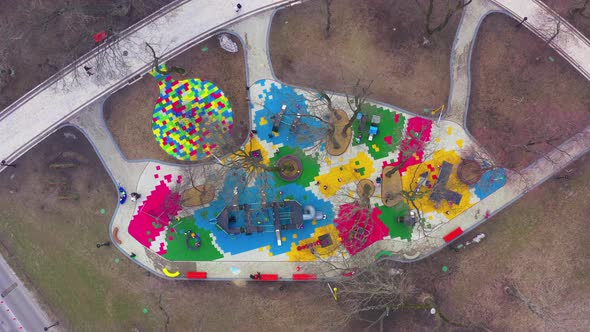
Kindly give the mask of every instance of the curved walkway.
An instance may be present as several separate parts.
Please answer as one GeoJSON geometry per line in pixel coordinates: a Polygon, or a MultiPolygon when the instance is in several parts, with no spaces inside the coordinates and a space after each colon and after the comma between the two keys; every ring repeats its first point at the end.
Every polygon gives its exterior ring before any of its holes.
{"type": "Polygon", "coordinates": [[[451,54],[451,86],[448,107],[446,112],[444,118],[465,127],[466,112],[469,104],[470,86],[470,72],[471,54],[477,35],[481,21],[491,12],[499,10],[496,6],[487,1],[476,0],[463,9],[463,15],[460,22],[451,54]]]}

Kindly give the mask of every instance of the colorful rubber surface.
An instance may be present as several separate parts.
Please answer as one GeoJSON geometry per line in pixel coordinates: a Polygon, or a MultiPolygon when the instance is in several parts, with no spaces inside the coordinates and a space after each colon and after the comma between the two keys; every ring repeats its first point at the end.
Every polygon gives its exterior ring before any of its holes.
{"type": "Polygon", "coordinates": [[[153,114],[152,130],[155,137],[162,149],[178,160],[186,160],[195,161],[207,158],[220,142],[231,133],[233,118],[230,103],[219,87],[212,83],[195,78],[188,80],[175,80],[166,72],[166,68],[162,65],[159,72],[155,71],[150,72],[158,82],[160,93],[153,114]]]}
{"type": "MultiPolygon", "coordinates": [[[[402,202],[392,207],[383,206],[379,189],[375,190],[370,207],[360,208],[355,203],[356,184],[363,179],[371,180],[378,188],[383,166],[398,166],[403,190],[416,190],[416,198],[413,202],[422,212],[423,219],[418,221],[427,229],[449,221],[506,184],[504,169],[486,171],[477,184],[469,186],[459,181],[455,171],[461,160],[458,152],[469,138],[450,124],[445,127],[435,126],[431,120],[399,111],[369,104],[363,105],[363,112],[370,122],[373,116],[379,116],[378,133],[368,140],[368,128],[362,128],[359,120],[354,120],[352,144],[344,155],[335,157],[327,155],[321,139],[325,123],[311,115],[314,109],[309,100],[318,98],[313,94],[269,80],[260,80],[249,89],[253,95],[251,109],[253,133],[243,149],[249,153],[256,150],[265,165],[273,165],[285,155],[297,155],[303,166],[302,173],[294,182],[287,182],[274,174],[245,183],[245,171],[237,169],[219,180],[223,185],[212,202],[196,209],[191,217],[173,218],[163,217],[178,213],[173,188],[182,183],[182,177],[162,172],[159,165],[153,173],[153,190],[144,200],[129,226],[129,233],[146,247],[172,261],[197,261],[232,260],[239,256],[241,260],[310,261],[333,255],[341,243],[349,255],[354,255],[376,242],[387,240],[410,241],[420,234],[416,228],[397,221],[409,214],[408,202],[402,202]],[[295,200],[303,206],[311,206],[317,213],[304,221],[299,229],[282,229],[278,243],[272,214],[260,204],[263,196],[269,201],[295,200]],[[263,231],[228,235],[215,221],[228,204],[250,205],[253,224],[263,231]],[[435,203],[430,198],[433,186],[438,183],[439,176],[445,177],[444,189],[457,194],[459,202],[453,203],[445,200],[435,203]],[[416,189],[417,175],[424,176],[424,185],[416,189]],[[200,247],[186,233],[200,237],[200,247]],[[284,106],[288,111],[276,122],[277,117],[284,106]]],[[[178,158],[205,158],[214,146],[208,143],[210,127],[222,126],[227,133],[231,128],[231,109],[223,94],[214,85],[196,79],[176,82],[167,75],[152,73],[158,79],[162,93],[155,111],[162,116],[154,118],[154,132],[169,152],[178,158]]],[[[236,212],[233,228],[245,228],[243,212],[236,212]]]]}

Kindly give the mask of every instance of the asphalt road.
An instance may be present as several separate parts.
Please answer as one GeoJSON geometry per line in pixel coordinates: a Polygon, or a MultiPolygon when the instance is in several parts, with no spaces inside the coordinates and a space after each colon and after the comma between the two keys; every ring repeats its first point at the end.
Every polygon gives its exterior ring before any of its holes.
{"type": "Polygon", "coordinates": [[[4,297],[0,299],[0,332],[9,331],[43,331],[43,328],[51,324],[46,314],[39,306],[36,300],[28,290],[23,286],[21,282],[2,256],[0,256],[0,292],[4,291],[16,282],[17,286],[4,297]]]}

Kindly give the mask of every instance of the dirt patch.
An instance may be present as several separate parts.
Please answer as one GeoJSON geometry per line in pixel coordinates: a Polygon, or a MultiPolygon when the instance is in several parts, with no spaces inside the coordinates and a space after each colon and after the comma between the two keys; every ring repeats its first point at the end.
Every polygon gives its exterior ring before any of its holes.
{"type": "MultiPolygon", "coordinates": [[[[590,155],[586,155],[563,171],[567,178],[550,180],[458,241],[464,243],[482,231],[486,236],[482,242],[456,252],[444,249],[427,260],[405,267],[416,273],[419,285],[434,293],[446,315],[453,320],[471,325],[484,326],[494,331],[549,330],[584,330],[588,325],[590,314],[587,300],[590,296],[590,279],[586,278],[590,270],[590,250],[584,230],[587,226],[587,216],[590,212],[587,202],[590,197],[590,166],[590,155]],[[533,313],[525,303],[504,293],[505,285],[513,285],[539,309],[540,314],[533,313]],[[443,264],[450,268],[447,273],[440,271],[443,264]]],[[[412,318],[401,314],[396,322],[391,324],[392,330],[398,330],[397,321],[412,318]]],[[[428,320],[427,315],[415,314],[414,319],[428,320]]],[[[424,322],[418,321],[416,326],[423,326],[424,322]]]]}
{"type": "Polygon", "coordinates": [[[192,187],[182,192],[182,205],[186,207],[196,207],[201,206],[210,202],[215,198],[215,187],[209,184],[205,184],[192,187]]]}
{"type": "Polygon", "coordinates": [[[583,0],[543,0],[543,2],[565,19],[587,37],[590,38],[590,2],[583,0]],[[586,1],[586,6],[583,5],[586,1]]]}
{"type": "MultiPolygon", "coordinates": [[[[156,140],[152,131],[152,116],[159,93],[157,82],[151,75],[147,74],[132,85],[127,86],[111,95],[104,104],[104,116],[108,127],[124,155],[128,159],[152,159],[180,163],[187,163],[178,160],[169,155],[161,148],[156,140]]],[[[220,48],[217,37],[213,37],[196,45],[166,63],[168,67],[176,66],[184,69],[188,72],[184,76],[176,73],[170,75],[177,80],[198,78],[212,82],[219,87],[230,101],[233,112],[234,129],[232,135],[239,143],[245,139],[248,128],[249,111],[248,107],[245,74],[245,63],[243,50],[240,46],[238,53],[230,53],[220,48]]],[[[232,38],[237,44],[241,45],[237,38],[232,38]]]]}
{"type": "Polygon", "coordinates": [[[5,38],[0,46],[0,67],[5,66],[15,69],[14,78],[9,78],[5,87],[1,89],[0,100],[0,111],[78,57],[91,50],[95,45],[92,34],[111,29],[115,32],[123,30],[171,1],[172,0],[161,0],[131,1],[131,8],[126,16],[100,16],[98,12],[114,2],[103,0],[80,0],[75,2],[64,0],[41,1],[31,0],[2,0],[0,4],[0,27],[5,38]],[[59,9],[64,11],[57,15],[59,9]]]}
{"type": "Polygon", "coordinates": [[[329,322],[329,316],[324,310],[336,308],[331,296],[322,283],[320,293],[314,284],[293,283],[251,284],[240,288],[228,282],[175,282],[155,277],[123,255],[114,246],[97,249],[95,245],[108,239],[108,225],[117,202],[117,191],[91,146],[77,129],[67,128],[58,131],[16,161],[17,169],[9,168],[0,174],[0,250],[10,264],[53,314],[63,328],[69,331],[130,331],[136,329],[143,331],[164,331],[167,316],[169,331],[218,331],[283,330],[285,326],[304,331],[313,330],[329,322]],[[57,163],[77,163],[74,168],[49,168],[50,164],[57,163]],[[58,197],[65,192],[78,195],[76,199],[63,200],[58,197]],[[65,132],[76,135],[76,140],[64,136],[65,132]]]}
{"type": "Polygon", "coordinates": [[[490,151],[499,166],[521,169],[590,124],[590,83],[565,60],[532,33],[524,28],[516,30],[514,20],[503,14],[492,14],[485,19],[481,26],[473,53],[471,71],[472,83],[470,104],[467,119],[467,126],[477,141],[490,151]]]}
{"type": "MultiPolygon", "coordinates": [[[[388,207],[392,207],[398,204],[403,200],[403,196],[401,193],[402,189],[401,178],[398,171],[389,176],[382,176],[381,195],[382,203],[388,207]]],[[[386,174],[390,171],[396,167],[393,166],[385,166],[383,170],[382,174],[386,174]]]]}
{"type": "Polygon", "coordinates": [[[468,185],[475,185],[481,178],[483,174],[484,170],[480,164],[476,160],[462,159],[460,164],[458,165],[456,174],[460,181],[468,185]]]}
{"type": "Polygon", "coordinates": [[[334,128],[334,134],[330,136],[326,143],[326,151],[329,155],[336,156],[342,155],[349,148],[352,137],[352,128],[347,128],[343,136],[344,129],[348,123],[349,119],[347,113],[342,110],[338,109],[334,112],[330,113],[329,121],[334,128]]]}
{"type": "MultiPolygon", "coordinates": [[[[431,47],[422,47],[425,21],[424,15],[414,1],[393,1],[377,0],[371,1],[333,0],[330,9],[330,35],[326,36],[327,9],[325,1],[309,1],[277,12],[272,22],[269,44],[272,63],[277,78],[289,84],[340,92],[347,92],[356,80],[373,81],[370,98],[385,102],[422,115],[424,108],[436,108],[448,101],[450,69],[449,63],[451,49],[461,12],[454,15],[444,30],[434,35],[431,47]]],[[[433,15],[435,21],[440,20],[446,8],[438,2],[433,15]]]]}
{"type": "Polygon", "coordinates": [[[374,194],[375,190],[375,186],[374,182],[368,179],[361,179],[357,184],[357,186],[356,191],[358,196],[362,198],[365,197],[370,197],[374,194]]]}

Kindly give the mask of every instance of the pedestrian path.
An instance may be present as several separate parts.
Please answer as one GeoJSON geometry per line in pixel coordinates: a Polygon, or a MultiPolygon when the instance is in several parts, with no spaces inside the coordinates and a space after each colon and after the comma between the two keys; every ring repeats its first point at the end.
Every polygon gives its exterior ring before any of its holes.
{"type": "Polygon", "coordinates": [[[101,100],[92,104],[70,121],[74,125],[80,128],[84,133],[92,144],[114,181],[118,182],[129,191],[134,191],[141,175],[148,163],[139,161],[131,162],[125,159],[115,142],[105,123],[102,110],[103,100],[101,100]]]}
{"type": "Polygon", "coordinates": [[[470,73],[471,53],[474,46],[481,21],[491,12],[500,9],[492,3],[486,0],[474,0],[472,3],[463,9],[463,15],[456,34],[454,46],[452,50],[451,85],[448,107],[444,116],[446,120],[452,121],[464,127],[469,104],[470,84],[470,73]]]}
{"type": "Polygon", "coordinates": [[[409,243],[400,241],[382,241],[375,244],[368,253],[376,253],[383,250],[389,250],[401,257],[407,256],[400,260],[413,260],[407,258],[420,254],[419,258],[423,258],[444,247],[445,243],[442,237],[459,227],[466,232],[476,227],[517,200],[555,174],[559,172],[572,162],[590,151],[590,125],[558,147],[547,154],[549,159],[541,158],[519,173],[511,172],[507,185],[501,188],[455,218],[450,222],[441,226],[435,230],[426,238],[409,243]]]}
{"type": "Polygon", "coordinates": [[[268,47],[268,35],[270,31],[270,25],[273,14],[272,11],[267,11],[251,18],[237,23],[231,26],[229,30],[239,35],[243,41],[246,52],[247,62],[248,82],[248,86],[250,86],[259,80],[273,77],[271,65],[269,58],[268,47]]]}

